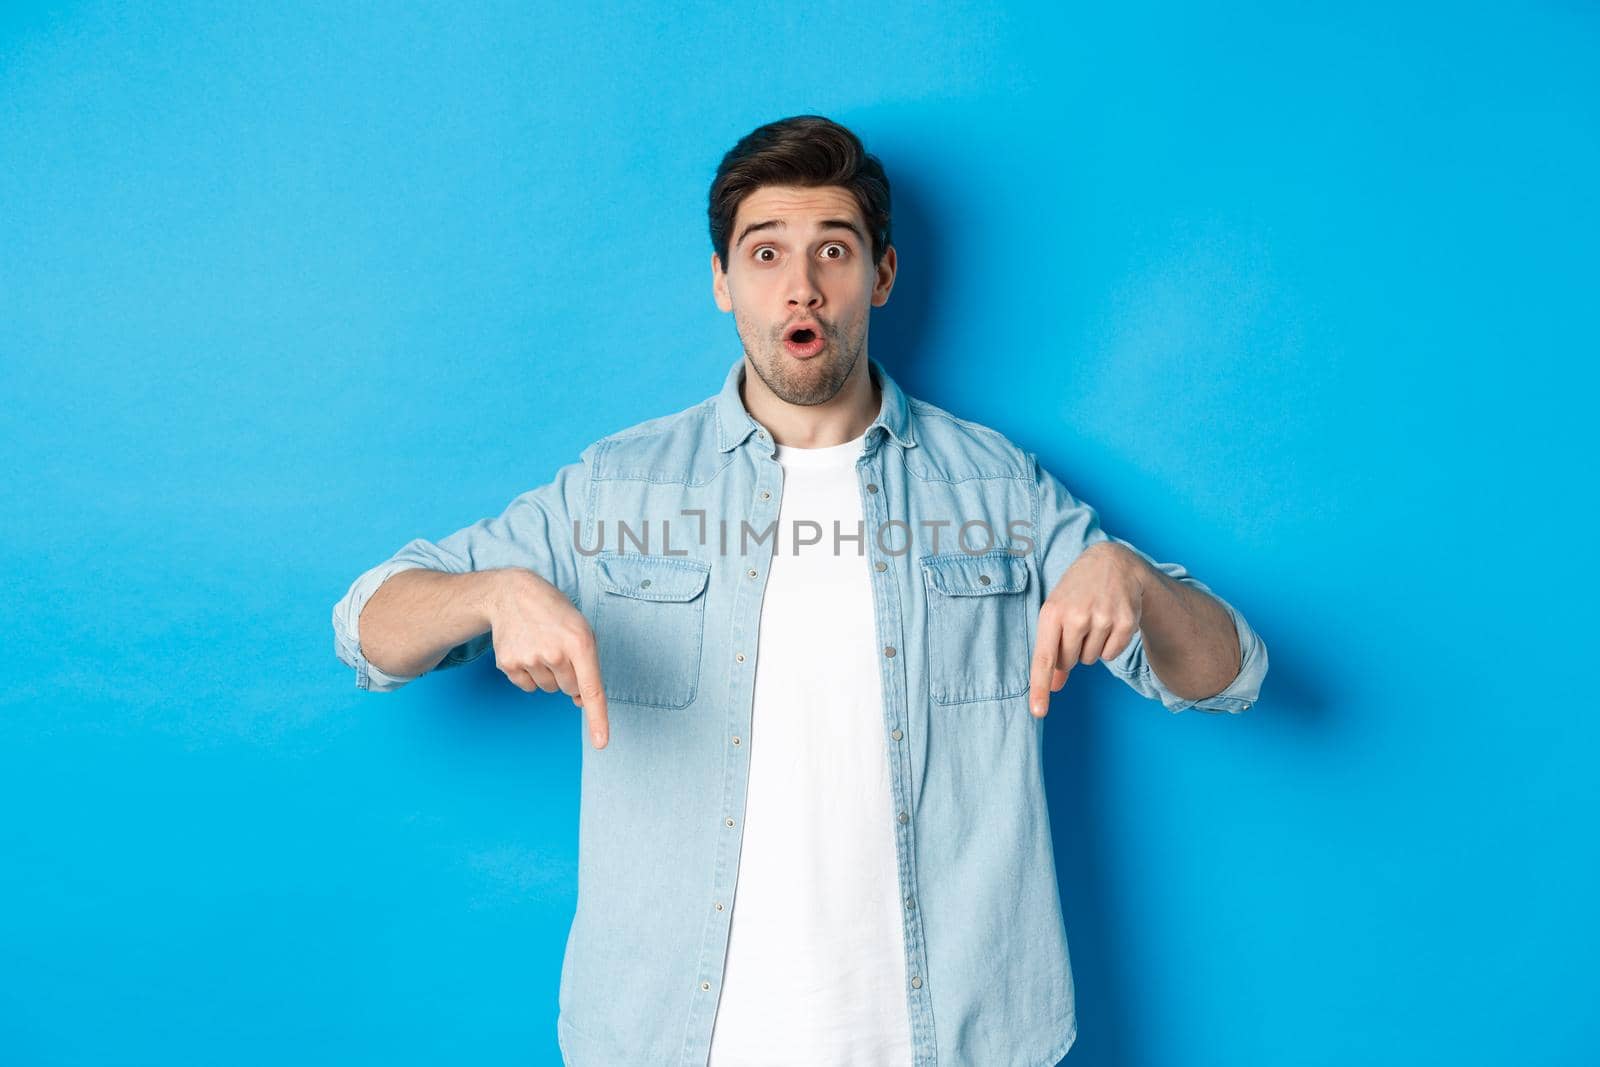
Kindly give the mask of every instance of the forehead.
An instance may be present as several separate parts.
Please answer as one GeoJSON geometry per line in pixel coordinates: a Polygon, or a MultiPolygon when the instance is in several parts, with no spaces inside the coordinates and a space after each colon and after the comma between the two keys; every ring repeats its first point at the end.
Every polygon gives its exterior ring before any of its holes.
{"type": "Polygon", "coordinates": [[[847,190],[838,186],[824,186],[811,188],[788,186],[762,186],[746,196],[740,203],[735,216],[735,232],[746,222],[770,219],[782,219],[790,226],[804,227],[825,219],[841,218],[850,219],[864,227],[864,221],[854,196],[847,190]]]}

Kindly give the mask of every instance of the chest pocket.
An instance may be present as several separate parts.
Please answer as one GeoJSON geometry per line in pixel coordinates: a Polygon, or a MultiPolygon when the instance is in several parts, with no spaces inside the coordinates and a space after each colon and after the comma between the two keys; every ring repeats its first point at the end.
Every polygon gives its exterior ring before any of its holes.
{"type": "Polygon", "coordinates": [[[974,555],[959,551],[921,559],[928,600],[928,665],[931,691],[934,701],[943,704],[1010,698],[1028,691],[1032,638],[1027,608],[1029,571],[1025,558],[1000,549],[974,555]]]}
{"type": "Polygon", "coordinates": [[[642,554],[607,553],[595,558],[599,588],[593,623],[607,703],[618,701],[667,708],[682,708],[694,700],[699,679],[706,595],[711,564],[699,560],[642,554]]]}

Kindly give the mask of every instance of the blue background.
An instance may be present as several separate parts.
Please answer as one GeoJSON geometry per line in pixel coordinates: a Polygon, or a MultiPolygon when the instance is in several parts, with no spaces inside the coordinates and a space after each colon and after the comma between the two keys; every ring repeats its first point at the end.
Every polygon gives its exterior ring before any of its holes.
{"type": "Polygon", "coordinates": [[[15,1064],[556,1063],[557,978],[574,896],[581,716],[563,695],[522,694],[485,659],[386,696],[360,692],[333,653],[328,611],[355,577],[416,535],[436,538],[501,509],[599,436],[710,396],[739,348],[711,296],[704,196],[719,156],[756,124],[817,111],[854,127],[891,172],[901,275],[870,346],[910,392],[1001,430],[1040,456],[1119,536],[1189,568],[1242,609],[1270,645],[1262,702],[1239,717],[1165,713],[1098,668],[1075,671],[1047,721],[1050,804],[1082,1023],[1071,1065],[1579,1064],[1596,1048],[1597,863],[1591,481],[1600,131],[1596,7],[1572,4],[1212,8],[1118,3],[1062,14],[1025,7],[710,4],[697,10],[411,7],[7,6],[0,18],[0,578],[9,620],[0,691],[0,1059],[15,1064]]]}

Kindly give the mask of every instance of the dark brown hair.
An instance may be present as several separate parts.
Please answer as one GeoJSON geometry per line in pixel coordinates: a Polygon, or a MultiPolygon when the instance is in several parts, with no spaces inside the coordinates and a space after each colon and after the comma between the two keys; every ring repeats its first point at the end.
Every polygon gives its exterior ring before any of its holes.
{"type": "Polygon", "coordinates": [[[711,186],[708,211],[712,243],[724,270],[728,268],[730,236],[738,206],[748,194],[765,185],[787,185],[804,187],[839,186],[854,194],[872,242],[873,265],[879,263],[890,242],[890,185],[880,161],[865,150],[859,138],[847,128],[819,115],[799,115],[766,124],[747,134],[723,157],[711,186]]]}

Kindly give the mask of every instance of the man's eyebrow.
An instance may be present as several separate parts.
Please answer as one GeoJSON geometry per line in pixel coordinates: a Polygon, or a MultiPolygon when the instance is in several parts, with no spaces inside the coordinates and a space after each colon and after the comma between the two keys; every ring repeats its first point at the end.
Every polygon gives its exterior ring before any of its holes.
{"type": "MultiPolygon", "coordinates": [[[[843,229],[853,234],[861,244],[865,245],[866,239],[859,226],[849,219],[827,219],[818,224],[820,230],[843,229]]],[[[741,245],[745,238],[751,234],[761,230],[786,227],[785,221],[781,219],[769,219],[748,224],[740,232],[735,242],[735,247],[741,245]]]]}

